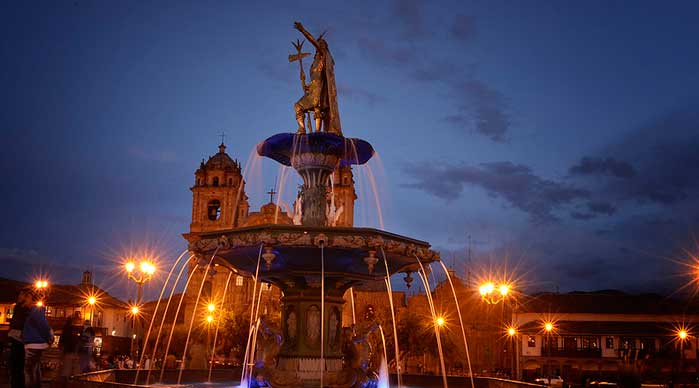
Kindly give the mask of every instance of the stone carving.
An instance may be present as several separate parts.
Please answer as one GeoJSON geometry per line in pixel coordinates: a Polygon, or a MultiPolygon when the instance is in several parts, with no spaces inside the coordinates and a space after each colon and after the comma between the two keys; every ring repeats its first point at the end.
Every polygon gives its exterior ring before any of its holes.
{"type": "Polygon", "coordinates": [[[286,323],[286,341],[290,344],[295,344],[297,336],[297,319],[296,312],[294,306],[290,306],[288,309],[286,323]]]}
{"type": "Polygon", "coordinates": [[[307,343],[311,344],[315,344],[319,340],[320,334],[320,311],[317,305],[312,305],[307,309],[306,316],[307,316],[306,323],[306,337],[307,343]]]}
{"type": "Polygon", "coordinates": [[[329,329],[328,336],[328,342],[332,349],[336,349],[339,343],[339,336],[341,328],[341,315],[339,310],[337,307],[333,307],[330,313],[328,324],[329,329]]]}
{"type": "Polygon", "coordinates": [[[355,235],[340,235],[338,236],[334,236],[331,241],[331,246],[337,247],[352,248],[362,248],[366,246],[366,241],[364,237],[355,235]]]}
{"type": "Polygon", "coordinates": [[[277,236],[277,240],[280,244],[288,246],[293,246],[297,245],[306,246],[311,245],[311,235],[306,233],[299,233],[289,232],[287,233],[281,233],[277,236]]]}

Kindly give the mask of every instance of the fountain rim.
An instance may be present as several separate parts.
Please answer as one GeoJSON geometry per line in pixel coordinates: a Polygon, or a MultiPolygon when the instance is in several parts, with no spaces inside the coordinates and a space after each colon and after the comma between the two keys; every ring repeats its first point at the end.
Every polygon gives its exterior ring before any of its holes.
{"type": "Polygon", "coordinates": [[[362,227],[333,227],[293,225],[273,224],[262,224],[260,225],[233,228],[214,231],[187,233],[183,236],[188,237],[192,237],[196,236],[203,239],[230,234],[239,234],[259,231],[284,232],[305,232],[317,234],[326,234],[330,236],[340,234],[376,235],[380,235],[392,239],[401,240],[426,248],[430,248],[431,244],[425,241],[374,228],[362,227]]]}
{"type": "Polygon", "coordinates": [[[293,166],[292,156],[295,147],[299,153],[313,153],[330,155],[338,157],[340,166],[357,165],[362,165],[366,163],[375,155],[375,151],[372,145],[367,141],[362,139],[345,137],[337,134],[325,132],[315,132],[304,134],[282,132],[271,136],[257,144],[256,151],[259,156],[266,157],[286,166],[293,166]],[[349,152],[347,149],[347,143],[354,145],[354,152],[349,152]],[[337,152],[329,152],[325,148],[333,148],[337,152]],[[307,140],[302,142],[297,143],[301,139],[307,140]]]}

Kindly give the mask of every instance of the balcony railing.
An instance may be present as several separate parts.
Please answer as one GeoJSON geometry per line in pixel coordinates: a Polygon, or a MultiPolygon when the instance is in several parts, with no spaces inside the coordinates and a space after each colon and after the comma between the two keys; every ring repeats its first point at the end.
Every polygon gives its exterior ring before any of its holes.
{"type": "Polygon", "coordinates": [[[576,349],[554,348],[549,348],[543,347],[540,354],[544,357],[573,357],[590,358],[601,357],[601,349],[576,349]]]}

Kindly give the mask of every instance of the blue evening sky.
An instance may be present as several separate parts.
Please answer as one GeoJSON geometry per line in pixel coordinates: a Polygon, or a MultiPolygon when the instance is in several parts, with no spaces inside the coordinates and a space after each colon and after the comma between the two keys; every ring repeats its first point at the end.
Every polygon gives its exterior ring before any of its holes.
{"type": "MultiPolygon", "coordinates": [[[[699,32],[697,2],[543,1],[392,1],[384,2],[84,1],[19,1],[0,4],[0,127],[2,138],[0,193],[4,219],[0,232],[0,276],[28,279],[44,270],[61,282],[77,282],[82,269],[96,270],[98,284],[122,294],[125,283],[116,266],[126,251],[148,246],[169,261],[186,247],[180,235],[188,230],[191,211],[191,184],[200,160],[215,153],[221,130],[225,132],[229,155],[251,166],[247,179],[253,210],[263,204],[280,171],[271,161],[257,161],[249,155],[257,143],[272,134],[296,130],[292,105],[300,96],[297,63],[288,63],[292,40],[302,37],[292,26],[297,19],[316,35],[324,31],[334,57],[344,135],[370,140],[380,156],[369,164],[377,182],[386,230],[431,242],[462,277],[467,270],[466,252],[470,235],[473,274],[490,267],[515,272],[529,291],[614,288],[666,292],[678,289],[688,280],[680,276],[690,254],[697,254],[696,229],[699,225],[699,32]]],[[[362,225],[379,226],[367,167],[356,172],[360,198],[355,212],[362,225]]],[[[281,198],[291,202],[298,179],[292,175],[281,198]]]]}

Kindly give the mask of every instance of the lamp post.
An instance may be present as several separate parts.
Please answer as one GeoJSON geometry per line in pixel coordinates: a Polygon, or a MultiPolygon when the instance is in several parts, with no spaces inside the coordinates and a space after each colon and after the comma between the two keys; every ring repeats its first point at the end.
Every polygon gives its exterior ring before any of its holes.
{"type": "MultiPolygon", "coordinates": [[[[547,350],[547,358],[548,358],[546,362],[547,366],[548,366],[551,356],[551,346],[552,348],[551,339],[551,333],[554,331],[555,327],[554,323],[550,321],[547,321],[543,323],[543,327],[545,334],[547,350]]],[[[551,371],[547,371],[549,375],[552,375],[551,371]]]]}
{"type": "MultiPolygon", "coordinates": [[[[482,301],[489,305],[496,305],[505,301],[512,291],[513,286],[507,281],[496,282],[490,281],[485,281],[479,285],[478,290],[482,301]]],[[[494,356],[492,359],[493,369],[498,361],[504,368],[505,361],[504,356],[498,356],[496,361],[494,356]]],[[[493,348],[499,348],[501,339],[497,338],[494,341],[493,348]]],[[[500,319],[503,321],[505,309],[505,302],[502,306],[500,319]]],[[[495,329],[493,324],[491,327],[493,334],[500,333],[500,328],[495,329]]],[[[486,317],[491,317],[490,311],[489,309],[486,317]]],[[[487,322],[490,318],[485,318],[487,322]]]]}
{"type": "Polygon", "coordinates": [[[89,296],[87,299],[87,303],[90,307],[90,326],[94,326],[94,320],[93,320],[95,312],[95,305],[97,301],[96,297],[94,296],[89,296]]]}
{"type": "Polygon", "coordinates": [[[520,351],[519,351],[521,340],[518,334],[518,329],[514,326],[508,327],[506,332],[510,339],[514,344],[513,349],[514,347],[514,371],[515,379],[520,380],[520,367],[519,362],[520,364],[519,355],[520,351]]]}
{"type": "MultiPolygon", "coordinates": [[[[211,325],[214,321],[214,317],[213,314],[216,309],[216,307],[214,303],[209,303],[207,307],[208,313],[206,317],[207,329],[207,342],[206,349],[208,355],[208,349],[211,342],[211,325]]],[[[216,344],[212,344],[212,355],[214,351],[215,353],[215,348],[213,348],[216,344]]]]}
{"type": "Polygon", "coordinates": [[[680,354],[680,375],[684,374],[685,354],[685,343],[689,338],[689,334],[687,329],[681,328],[676,333],[679,342],[680,354]]]}
{"type": "Polygon", "coordinates": [[[124,265],[128,279],[135,282],[137,286],[137,296],[135,305],[131,307],[132,321],[132,337],[130,353],[134,355],[134,347],[136,336],[136,320],[140,310],[139,307],[141,305],[143,284],[152,279],[156,269],[155,265],[150,260],[143,260],[138,265],[132,260],[128,260],[124,265]]]}

